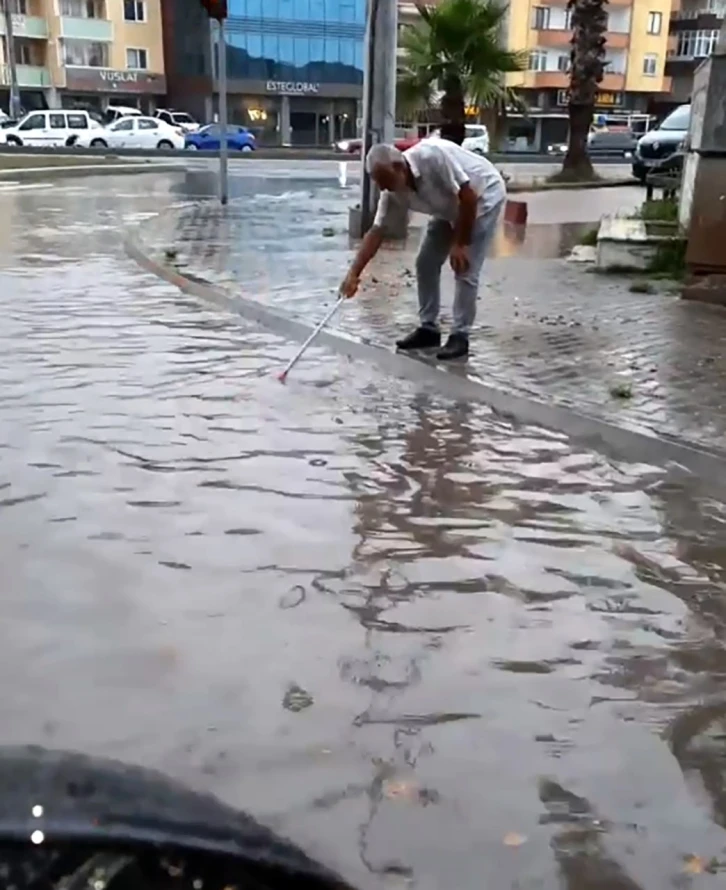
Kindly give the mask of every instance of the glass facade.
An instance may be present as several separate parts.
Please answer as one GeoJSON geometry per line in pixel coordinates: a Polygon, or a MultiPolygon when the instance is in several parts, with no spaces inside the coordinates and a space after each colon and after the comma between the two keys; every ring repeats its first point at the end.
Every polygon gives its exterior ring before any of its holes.
{"type": "Polygon", "coordinates": [[[365,0],[229,0],[229,17],[226,24],[228,52],[228,76],[233,79],[303,83],[362,85],[366,5],[365,0]]]}

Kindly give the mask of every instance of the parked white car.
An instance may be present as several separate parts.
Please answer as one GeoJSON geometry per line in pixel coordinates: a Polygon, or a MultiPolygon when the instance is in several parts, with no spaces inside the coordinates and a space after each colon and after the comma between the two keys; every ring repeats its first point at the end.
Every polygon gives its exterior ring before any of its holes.
{"type": "Polygon", "coordinates": [[[92,118],[88,112],[80,110],[55,109],[57,110],[34,111],[27,114],[16,125],[0,130],[2,143],[15,146],[29,146],[48,147],[72,145],[80,134],[88,134],[100,128],[100,124],[92,118]]]}
{"type": "Polygon", "coordinates": [[[466,135],[461,147],[480,155],[487,155],[489,152],[490,144],[488,130],[486,126],[482,124],[467,124],[465,127],[466,135]]]}
{"type": "Polygon", "coordinates": [[[77,148],[125,148],[148,149],[184,149],[185,145],[184,132],[179,128],[172,127],[155,118],[136,115],[122,118],[109,126],[85,133],[78,137],[74,143],[77,148]]]}

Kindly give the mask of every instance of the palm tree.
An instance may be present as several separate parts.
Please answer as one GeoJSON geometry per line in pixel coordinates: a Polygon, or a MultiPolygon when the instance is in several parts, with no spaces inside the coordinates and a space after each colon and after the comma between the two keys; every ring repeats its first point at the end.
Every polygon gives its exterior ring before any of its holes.
{"type": "Polygon", "coordinates": [[[569,100],[569,131],[568,148],[564,159],[562,172],[559,178],[580,180],[594,178],[594,173],[587,149],[587,139],[593,118],[598,86],[603,78],[605,70],[605,51],[607,24],[606,0],[568,0],[568,9],[572,11],[571,21],[573,32],[572,40],[569,100]]]}
{"type": "Polygon", "coordinates": [[[414,0],[421,20],[405,30],[399,43],[406,53],[399,71],[398,96],[402,108],[408,110],[430,108],[439,100],[442,136],[460,144],[464,140],[467,101],[477,106],[499,109],[521,104],[514,92],[505,85],[505,74],[522,70],[525,65],[524,54],[507,49],[502,37],[508,8],[494,0],[444,0],[436,7],[427,5],[425,0],[414,0]]]}

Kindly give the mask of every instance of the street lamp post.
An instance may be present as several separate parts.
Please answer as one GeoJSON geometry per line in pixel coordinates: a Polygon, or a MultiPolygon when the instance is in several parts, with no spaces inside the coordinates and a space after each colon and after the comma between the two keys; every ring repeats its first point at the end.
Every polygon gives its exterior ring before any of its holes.
{"type": "Polygon", "coordinates": [[[218,105],[219,117],[218,125],[220,129],[220,174],[219,179],[220,201],[223,206],[228,203],[228,177],[227,110],[227,78],[226,45],[224,22],[228,15],[228,5],[227,0],[200,0],[210,19],[216,20],[218,24],[217,57],[217,79],[219,95],[219,101],[218,105]]]}
{"type": "Polygon", "coordinates": [[[227,101],[227,75],[226,44],[224,20],[220,18],[218,32],[219,37],[218,48],[218,60],[219,70],[218,74],[219,94],[219,125],[221,133],[220,146],[220,202],[224,207],[228,202],[228,154],[227,131],[228,116],[227,101]]]}

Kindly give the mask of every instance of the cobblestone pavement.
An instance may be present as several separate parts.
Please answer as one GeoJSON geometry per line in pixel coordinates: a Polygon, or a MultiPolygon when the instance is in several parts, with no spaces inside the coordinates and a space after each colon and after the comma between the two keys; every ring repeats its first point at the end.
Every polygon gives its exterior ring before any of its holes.
{"type": "MultiPolygon", "coordinates": [[[[625,427],[719,451],[726,441],[726,313],[717,308],[681,301],[674,290],[664,286],[649,294],[630,292],[631,279],[598,275],[561,259],[584,227],[566,221],[584,223],[608,213],[630,210],[642,200],[642,190],[627,188],[580,192],[551,192],[520,196],[530,204],[530,222],[524,240],[512,230],[502,231],[485,274],[468,373],[499,387],[557,403],[625,427]],[[624,388],[632,391],[629,400],[617,396],[624,388]]],[[[222,210],[214,203],[192,204],[155,221],[140,234],[149,250],[159,252],[165,245],[176,244],[187,269],[220,285],[315,321],[330,303],[353,251],[346,233],[347,207],[355,198],[355,190],[340,187],[327,173],[316,179],[280,179],[257,183],[258,192],[222,210]]],[[[336,317],[339,328],[367,341],[388,344],[415,322],[415,252],[419,233],[413,232],[406,247],[383,250],[367,273],[361,295],[336,317]]],[[[449,310],[453,281],[448,269],[444,273],[444,313],[449,310]]]]}

